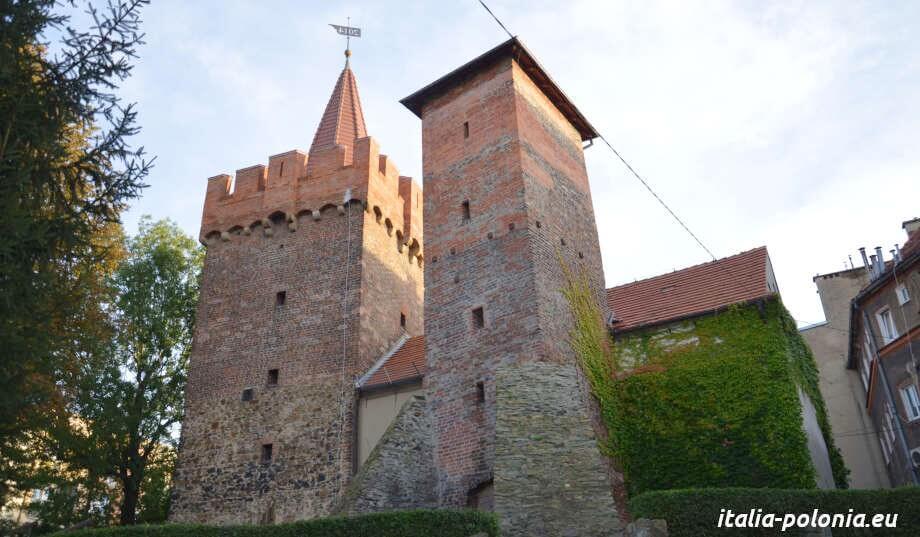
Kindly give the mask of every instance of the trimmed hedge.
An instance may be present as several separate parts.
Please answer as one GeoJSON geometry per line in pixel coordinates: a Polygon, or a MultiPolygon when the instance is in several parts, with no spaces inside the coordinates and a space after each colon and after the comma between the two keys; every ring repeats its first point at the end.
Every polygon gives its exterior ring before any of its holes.
{"type": "Polygon", "coordinates": [[[183,524],[143,525],[84,530],[76,532],[65,532],[54,534],[59,536],[100,537],[328,537],[467,537],[481,532],[491,537],[497,537],[500,531],[495,514],[471,510],[414,510],[379,513],[350,517],[333,517],[293,523],[259,526],[244,525],[232,526],[218,526],[183,524]]]}
{"type": "Polygon", "coordinates": [[[794,490],[737,488],[715,489],[692,489],[650,492],[637,496],[629,501],[630,510],[634,518],[662,518],[668,521],[669,537],[749,536],[802,535],[804,531],[791,528],[781,533],[781,520],[772,528],[750,529],[716,527],[722,509],[731,509],[735,514],[748,513],[753,509],[761,509],[763,513],[787,514],[811,514],[816,508],[821,513],[834,514],[865,513],[867,523],[876,514],[897,514],[897,528],[832,528],[833,537],[870,536],[920,536],[920,487],[906,487],[897,489],[873,490],[794,490]]]}

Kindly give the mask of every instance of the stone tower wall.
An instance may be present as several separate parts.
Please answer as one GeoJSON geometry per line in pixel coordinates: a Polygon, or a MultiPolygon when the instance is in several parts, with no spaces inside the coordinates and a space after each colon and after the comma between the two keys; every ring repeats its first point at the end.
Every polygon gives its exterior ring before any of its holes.
{"type": "Polygon", "coordinates": [[[347,485],[352,472],[354,380],[405,332],[420,333],[423,321],[421,298],[423,287],[420,212],[402,196],[421,195],[409,178],[403,178],[370,137],[357,140],[351,156],[340,145],[310,156],[310,174],[306,174],[308,156],[296,150],[270,158],[269,165],[238,170],[234,185],[226,174],[209,179],[200,237],[207,247],[187,391],[187,399],[171,520],[213,523],[270,523],[310,518],[327,514],[347,485]],[[272,461],[262,461],[262,445],[272,444],[272,461]],[[270,369],[278,369],[278,386],[267,383],[270,369]],[[245,388],[253,389],[252,401],[241,400],[245,388]],[[407,315],[407,327],[400,326],[400,311],[407,315]]]}

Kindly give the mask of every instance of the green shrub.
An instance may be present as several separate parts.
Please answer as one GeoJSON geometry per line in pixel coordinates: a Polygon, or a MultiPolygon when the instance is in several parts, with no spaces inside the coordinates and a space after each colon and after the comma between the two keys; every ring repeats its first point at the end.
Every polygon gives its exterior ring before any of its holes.
{"type": "Polygon", "coordinates": [[[668,521],[669,537],[750,536],[801,535],[803,530],[790,529],[781,533],[781,522],[773,528],[749,529],[716,527],[722,509],[731,509],[735,514],[761,509],[762,513],[789,514],[811,514],[816,509],[821,513],[847,515],[852,508],[854,514],[865,513],[869,522],[875,514],[897,514],[897,529],[885,528],[880,529],[832,528],[833,537],[881,535],[890,536],[920,536],[920,487],[906,487],[897,489],[875,490],[794,490],[737,488],[714,489],[691,489],[649,492],[632,498],[629,502],[630,510],[634,518],[662,518],[668,521]]]}
{"type": "Polygon", "coordinates": [[[335,517],[285,524],[258,526],[216,526],[181,524],[143,525],[86,530],[72,533],[57,533],[61,537],[68,535],[83,537],[331,537],[468,537],[479,532],[495,537],[499,535],[498,522],[494,514],[471,510],[416,510],[380,513],[351,517],[335,517]]]}

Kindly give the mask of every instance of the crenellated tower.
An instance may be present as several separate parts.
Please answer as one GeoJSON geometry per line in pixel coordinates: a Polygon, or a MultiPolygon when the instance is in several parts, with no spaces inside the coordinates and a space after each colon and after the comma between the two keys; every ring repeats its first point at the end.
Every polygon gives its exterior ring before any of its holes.
{"type": "Polygon", "coordinates": [[[202,278],[171,519],[175,521],[214,523],[273,523],[327,515],[351,478],[354,465],[354,381],[402,336],[423,333],[423,285],[422,192],[411,178],[403,176],[367,133],[354,74],[346,62],[327,105],[308,153],[294,150],[269,157],[269,162],[237,170],[235,176],[219,175],[208,179],[199,240],[207,247],[202,278]]]}

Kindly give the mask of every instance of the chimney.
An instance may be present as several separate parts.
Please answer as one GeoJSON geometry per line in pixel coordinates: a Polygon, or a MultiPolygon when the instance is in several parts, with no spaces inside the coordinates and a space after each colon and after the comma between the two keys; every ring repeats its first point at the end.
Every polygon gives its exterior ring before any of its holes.
{"type": "Polygon", "coordinates": [[[869,261],[867,257],[865,247],[860,247],[859,250],[864,266],[865,270],[871,274],[871,269],[869,261]]]}
{"type": "Polygon", "coordinates": [[[880,246],[876,246],[875,248],[877,264],[877,272],[876,277],[880,277],[885,269],[885,262],[883,256],[882,248],[880,246]]]}
{"type": "Polygon", "coordinates": [[[914,218],[914,219],[906,221],[902,223],[902,227],[905,231],[909,237],[916,233],[920,227],[920,218],[914,218]]]}

